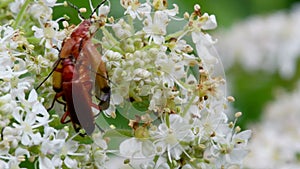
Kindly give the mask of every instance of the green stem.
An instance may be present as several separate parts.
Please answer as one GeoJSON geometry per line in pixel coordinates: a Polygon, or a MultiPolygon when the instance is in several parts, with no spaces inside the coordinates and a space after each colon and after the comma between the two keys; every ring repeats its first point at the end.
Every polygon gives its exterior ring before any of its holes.
{"type": "Polygon", "coordinates": [[[113,42],[113,45],[118,45],[119,47],[119,41],[115,39],[109,31],[104,27],[102,29],[104,36],[107,36],[105,37],[109,38],[109,40],[113,42]]]}
{"type": "Polygon", "coordinates": [[[173,33],[166,36],[165,40],[167,41],[171,39],[169,38],[177,38],[183,35],[188,33],[189,31],[189,27],[187,26],[186,25],[183,29],[173,33]]]}
{"type": "Polygon", "coordinates": [[[23,17],[26,11],[26,7],[27,8],[29,4],[32,0],[26,0],[21,9],[18,15],[17,16],[16,20],[15,21],[12,26],[15,30],[19,25],[20,23],[23,19],[23,17]]]}
{"type": "Polygon", "coordinates": [[[182,113],[182,117],[184,117],[191,106],[194,101],[196,97],[196,95],[193,95],[193,96],[189,101],[187,105],[186,107],[185,105],[185,108],[183,112],[182,113]]]}
{"type": "Polygon", "coordinates": [[[166,120],[165,118],[166,122],[166,124],[169,129],[170,127],[170,122],[169,115],[170,114],[166,113],[166,118],[165,116],[166,120]]]}

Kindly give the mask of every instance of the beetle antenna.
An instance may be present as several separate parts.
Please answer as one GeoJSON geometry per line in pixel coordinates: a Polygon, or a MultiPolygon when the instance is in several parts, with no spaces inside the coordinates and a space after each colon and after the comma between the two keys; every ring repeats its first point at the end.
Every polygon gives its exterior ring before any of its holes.
{"type": "Polygon", "coordinates": [[[53,68],[46,78],[37,86],[35,90],[38,90],[41,86],[44,82],[45,83],[46,80],[52,75],[55,70],[56,67],[58,66],[59,62],[61,59],[60,58],[54,63],[54,67],[53,68]]]}
{"type": "MultiPolygon", "coordinates": [[[[96,14],[96,10],[97,10],[108,0],[104,0],[99,4],[97,5],[95,9],[93,9],[92,14],[91,12],[90,19],[95,12],[96,14]]],[[[91,6],[92,8],[92,4],[90,4],[91,6]]]]}
{"type": "Polygon", "coordinates": [[[65,1],[66,4],[71,7],[75,9],[76,10],[77,10],[79,18],[82,20],[86,19],[84,17],[84,15],[83,17],[81,10],[80,12],[80,8],[79,8],[75,5],[68,1],[65,1]]]}

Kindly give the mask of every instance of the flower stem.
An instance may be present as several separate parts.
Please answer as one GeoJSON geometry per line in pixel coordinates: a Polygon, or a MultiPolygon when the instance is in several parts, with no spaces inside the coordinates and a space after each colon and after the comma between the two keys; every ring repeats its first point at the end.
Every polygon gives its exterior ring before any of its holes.
{"type": "Polygon", "coordinates": [[[196,95],[193,95],[191,99],[189,101],[187,105],[182,113],[183,118],[184,117],[188,111],[194,101],[196,97],[196,95]]]}
{"type": "Polygon", "coordinates": [[[22,6],[20,11],[19,14],[18,14],[16,19],[12,26],[15,30],[17,27],[17,25],[18,27],[20,23],[23,19],[23,17],[26,11],[27,6],[28,6],[31,1],[32,0],[26,0],[22,6]]]}

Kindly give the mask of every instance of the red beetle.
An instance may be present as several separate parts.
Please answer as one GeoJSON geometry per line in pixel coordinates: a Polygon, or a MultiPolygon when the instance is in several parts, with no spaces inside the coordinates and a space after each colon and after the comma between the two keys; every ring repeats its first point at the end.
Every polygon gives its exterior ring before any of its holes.
{"type": "MultiPolygon", "coordinates": [[[[66,112],[63,115],[60,122],[64,124],[71,121],[76,132],[83,128],[85,129],[86,133],[90,135],[95,129],[94,115],[91,108],[94,107],[101,111],[106,109],[109,107],[110,97],[110,88],[105,64],[101,58],[102,56],[94,45],[91,40],[93,36],[99,27],[104,25],[106,23],[99,18],[93,16],[94,12],[107,0],[105,0],[95,8],[89,19],[84,20],[74,29],[70,35],[64,39],[59,55],[59,59],[55,63],[54,69],[49,76],[52,74],[53,82],[53,88],[56,93],[53,103],[49,109],[51,109],[56,101],[65,105],[66,112]],[[92,95],[93,87],[95,96],[100,100],[98,106],[92,102],[92,95]],[[95,80],[95,84],[93,86],[93,80],[95,80]],[[64,102],[60,101],[61,97],[64,102]],[[66,120],[69,116],[70,120],[66,120]]],[[[68,2],[68,4],[79,11],[77,7],[68,2]]]]}

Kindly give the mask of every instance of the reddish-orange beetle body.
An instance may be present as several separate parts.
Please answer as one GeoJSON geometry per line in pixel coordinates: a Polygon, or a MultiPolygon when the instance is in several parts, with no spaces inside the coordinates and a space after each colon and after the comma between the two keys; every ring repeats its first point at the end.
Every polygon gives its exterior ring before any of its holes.
{"type": "MultiPolygon", "coordinates": [[[[95,126],[94,120],[94,116],[91,108],[94,107],[101,111],[108,108],[110,99],[110,89],[105,64],[101,58],[102,56],[94,45],[91,40],[96,30],[92,30],[92,25],[94,21],[90,18],[82,21],[73,31],[68,37],[64,39],[59,55],[59,59],[56,64],[52,77],[53,81],[53,88],[56,93],[51,109],[55,101],[57,101],[65,105],[66,111],[61,119],[62,123],[72,122],[74,129],[78,132],[81,128],[84,128],[87,134],[91,134],[94,130],[95,126]],[[95,96],[100,100],[98,106],[92,102],[92,91],[94,91],[95,96]],[[66,103],[63,103],[58,99],[61,98],[66,103]],[[70,120],[67,120],[68,116],[70,120]]],[[[100,25],[104,23],[96,23],[100,25]]]]}

